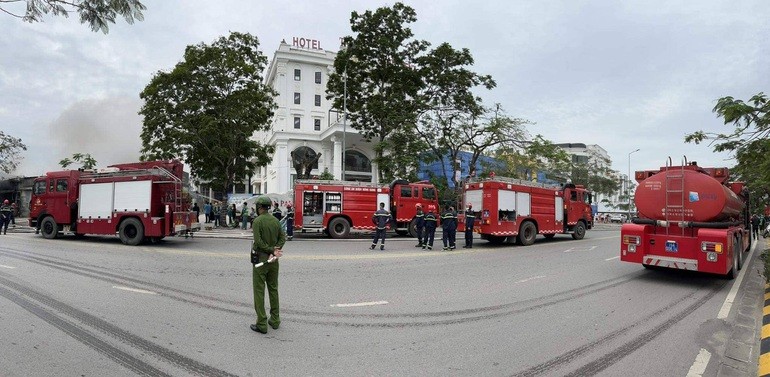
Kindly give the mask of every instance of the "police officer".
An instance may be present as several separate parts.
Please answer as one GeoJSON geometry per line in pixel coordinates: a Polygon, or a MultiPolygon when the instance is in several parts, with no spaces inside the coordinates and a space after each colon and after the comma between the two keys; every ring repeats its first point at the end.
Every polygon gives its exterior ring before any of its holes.
{"type": "Polygon", "coordinates": [[[443,250],[455,250],[455,240],[457,224],[457,216],[452,205],[444,212],[441,217],[442,225],[442,232],[443,250]]]}
{"type": "Polygon", "coordinates": [[[472,210],[472,205],[469,203],[465,212],[465,244],[464,248],[473,248],[473,229],[475,221],[475,216],[472,210]]]}
{"type": "Polygon", "coordinates": [[[423,234],[425,226],[425,221],[424,216],[425,216],[423,212],[422,205],[418,203],[416,206],[416,213],[415,218],[416,232],[418,240],[416,247],[424,247],[424,243],[423,234]]]}
{"type": "Polygon", "coordinates": [[[372,221],[376,227],[375,235],[371,245],[370,249],[374,250],[377,244],[379,239],[381,239],[382,243],[379,250],[384,250],[384,246],[386,233],[386,227],[391,221],[391,215],[389,211],[385,209],[385,204],[381,201],[380,208],[373,214],[372,221]]]}
{"type": "Polygon", "coordinates": [[[286,205],[287,209],[286,218],[286,231],[288,241],[293,239],[294,217],[295,215],[293,207],[291,203],[287,203],[286,205]]]}
{"type": "Polygon", "coordinates": [[[0,231],[2,231],[2,234],[7,234],[7,229],[11,219],[12,213],[12,207],[7,199],[3,201],[2,206],[0,206],[0,231]]]}
{"type": "Polygon", "coordinates": [[[424,215],[425,230],[425,234],[423,240],[423,249],[432,250],[434,240],[435,232],[437,225],[437,217],[435,213],[436,209],[434,205],[428,205],[428,212],[424,215]]]}
{"type": "MultiPolygon", "coordinates": [[[[256,324],[251,324],[251,329],[262,334],[266,334],[268,325],[274,329],[279,329],[280,323],[278,285],[279,264],[277,259],[258,267],[252,267],[253,273],[253,285],[255,309],[257,316],[256,324]],[[267,318],[264,302],[265,285],[267,287],[270,305],[270,319],[267,318]]],[[[286,241],[285,236],[278,221],[270,212],[271,200],[264,196],[256,200],[259,215],[254,220],[252,226],[253,233],[252,256],[252,264],[267,262],[270,258],[278,258],[282,256],[282,248],[286,241]]]]}

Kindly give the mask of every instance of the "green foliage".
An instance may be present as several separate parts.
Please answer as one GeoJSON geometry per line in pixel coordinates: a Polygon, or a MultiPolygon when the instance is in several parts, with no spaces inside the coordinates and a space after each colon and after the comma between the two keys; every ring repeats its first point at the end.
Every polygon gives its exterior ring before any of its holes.
{"type": "MultiPolygon", "coordinates": [[[[390,7],[381,7],[374,11],[367,11],[362,14],[351,12],[351,31],[357,35],[343,37],[343,44],[346,48],[338,52],[334,63],[335,72],[330,75],[327,90],[335,108],[342,109],[346,91],[350,126],[359,131],[367,141],[374,141],[376,154],[374,162],[381,166],[387,166],[391,159],[383,158],[388,150],[392,156],[408,153],[408,146],[397,144],[381,145],[395,132],[415,122],[417,104],[416,100],[421,81],[419,70],[414,68],[418,54],[426,49],[427,42],[411,40],[413,33],[406,25],[417,20],[414,9],[401,3],[397,3],[390,7]]],[[[380,182],[392,179],[390,169],[380,169],[380,182]]]]}
{"type": "Polygon", "coordinates": [[[75,12],[79,15],[81,23],[89,25],[94,32],[101,31],[106,34],[109,32],[108,24],[114,24],[118,15],[123,16],[127,23],[133,24],[135,20],[142,21],[144,17],[142,12],[147,8],[138,0],[76,0],[72,1],[62,0],[0,0],[0,4],[26,1],[25,13],[21,15],[8,10],[6,6],[0,6],[0,10],[7,14],[20,18],[30,23],[42,21],[43,14],[68,17],[70,12],[75,12]]]}
{"type": "Polygon", "coordinates": [[[265,166],[270,161],[276,147],[250,139],[255,132],[270,130],[270,121],[276,106],[274,100],[276,93],[262,82],[262,74],[268,61],[259,49],[259,40],[253,35],[233,32],[229,36],[220,38],[211,45],[200,44],[187,47],[182,61],[169,72],[158,72],[139,96],[146,102],[139,113],[145,117],[141,136],[143,144],[142,159],[181,159],[190,165],[192,174],[203,180],[207,180],[224,191],[238,178],[244,177],[254,171],[257,166],[265,166]]]}
{"type": "Polygon", "coordinates": [[[90,154],[74,153],[71,158],[65,158],[59,161],[59,165],[65,169],[74,162],[81,163],[81,168],[86,169],[93,169],[97,164],[97,162],[90,154]]]}
{"type": "Polygon", "coordinates": [[[26,150],[27,148],[20,138],[16,138],[0,130],[0,171],[9,174],[15,170],[22,159],[21,152],[26,150]]]}
{"type": "Polygon", "coordinates": [[[551,178],[558,181],[565,182],[569,176],[570,168],[570,158],[565,150],[538,134],[532,140],[525,143],[525,147],[521,148],[514,145],[505,145],[495,150],[495,157],[505,163],[507,170],[496,172],[500,175],[525,179],[526,172],[530,172],[534,175],[535,172],[542,171],[547,172],[551,178]]]}
{"type": "Polygon", "coordinates": [[[770,102],[765,94],[761,92],[753,96],[747,103],[729,96],[718,99],[713,111],[719,117],[724,119],[724,124],[732,123],[735,129],[730,133],[708,133],[700,130],[685,136],[685,141],[699,144],[707,140],[716,152],[734,152],[738,164],[732,168],[732,179],[745,181],[752,199],[751,208],[760,208],[770,201],[770,163],[767,157],[770,149],[770,102]]]}
{"type": "Polygon", "coordinates": [[[318,178],[320,180],[334,180],[334,176],[330,171],[329,173],[328,168],[325,168],[323,172],[318,178]]]}

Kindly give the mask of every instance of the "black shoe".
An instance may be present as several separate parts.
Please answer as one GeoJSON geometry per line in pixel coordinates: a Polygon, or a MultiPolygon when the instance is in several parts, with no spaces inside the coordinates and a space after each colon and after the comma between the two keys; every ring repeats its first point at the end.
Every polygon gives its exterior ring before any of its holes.
{"type": "Polygon", "coordinates": [[[426,250],[427,248],[427,247],[423,245],[422,248],[422,250],[426,250]]]}
{"type": "Polygon", "coordinates": [[[432,246],[427,246],[428,251],[429,250],[432,250],[432,246]]]}
{"type": "Polygon", "coordinates": [[[268,323],[271,328],[275,330],[279,329],[280,325],[278,323],[277,325],[269,322],[268,323]]]}
{"type": "Polygon", "coordinates": [[[381,245],[380,248],[380,250],[384,250],[384,245],[381,245]]]}
{"type": "Polygon", "coordinates": [[[414,246],[416,247],[423,247],[423,245],[418,243],[418,244],[414,246]]]}
{"type": "Polygon", "coordinates": [[[370,248],[372,250],[374,250],[376,245],[371,245],[370,248]]]}
{"type": "Polygon", "coordinates": [[[251,324],[250,326],[251,330],[264,334],[267,334],[267,330],[263,331],[258,328],[256,324],[251,324]]]}
{"type": "Polygon", "coordinates": [[[468,248],[467,244],[466,246],[463,246],[463,248],[468,248]]]}

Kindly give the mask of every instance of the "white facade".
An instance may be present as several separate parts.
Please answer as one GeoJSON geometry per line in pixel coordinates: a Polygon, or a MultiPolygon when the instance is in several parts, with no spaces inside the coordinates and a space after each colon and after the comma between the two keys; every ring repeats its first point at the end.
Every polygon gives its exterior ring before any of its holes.
{"type": "MultiPolygon", "coordinates": [[[[598,145],[588,145],[581,143],[562,143],[557,145],[566,151],[571,157],[573,162],[578,163],[585,163],[602,168],[611,169],[611,158],[605,149],[598,145]]],[[[598,208],[599,212],[610,211],[615,211],[616,209],[610,208],[602,201],[606,199],[614,205],[620,204],[620,194],[625,192],[628,182],[626,175],[613,170],[606,178],[618,181],[621,188],[616,194],[609,196],[596,193],[593,201],[598,204],[598,208]]]]}
{"type": "Polygon", "coordinates": [[[263,168],[257,169],[252,180],[253,193],[282,193],[292,189],[296,173],[291,155],[292,151],[321,154],[317,166],[311,170],[311,176],[320,176],[326,169],[337,179],[342,178],[342,150],[345,143],[347,166],[344,178],[351,180],[376,181],[376,168],[370,161],[375,157],[372,144],[363,140],[358,132],[348,125],[344,127],[342,110],[332,109],[332,102],[326,99],[326,86],[329,75],[334,70],[333,63],[337,53],[320,49],[320,42],[295,37],[290,45],[282,41],[269,66],[264,81],[278,93],[275,99],[277,106],[273,120],[271,132],[254,134],[254,139],[277,146],[271,163],[263,168]]]}

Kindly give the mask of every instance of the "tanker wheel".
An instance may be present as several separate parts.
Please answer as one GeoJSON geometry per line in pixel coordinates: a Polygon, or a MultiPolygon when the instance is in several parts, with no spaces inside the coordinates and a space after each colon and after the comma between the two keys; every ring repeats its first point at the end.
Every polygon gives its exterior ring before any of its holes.
{"type": "Polygon", "coordinates": [[[734,252],[738,254],[738,270],[742,270],[744,260],[742,259],[744,258],[743,253],[743,249],[741,243],[737,237],[734,237],[734,242],[733,240],[734,246],[734,252]]]}
{"type": "Polygon", "coordinates": [[[534,223],[530,221],[525,221],[521,226],[518,237],[519,243],[524,246],[528,246],[533,244],[535,240],[537,233],[537,229],[534,223]]]}
{"type": "Polygon", "coordinates": [[[330,221],[328,228],[328,232],[331,237],[337,239],[344,238],[348,237],[350,230],[350,225],[347,220],[341,217],[338,217],[330,221]]]}
{"type": "Polygon", "coordinates": [[[49,239],[55,239],[58,235],[58,227],[52,217],[48,216],[43,219],[40,226],[40,230],[44,238],[49,239]]]}
{"type": "Polygon", "coordinates": [[[582,221],[578,221],[574,228],[574,232],[572,234],[573,239],[578,240],[583,239],[585,235],[586,231],[585,225],[582,221]]]}
{"type": "Polygon", "coordinates": [[[122,242],[127,245],[135,246],[139,244],[143,241],[144,237],[144,232],[143,225],[139,219],[133,218],[128,218],[123,221],[120,225],[119,230],[119,236],[122,242]]]}
{"type": "Polygon", "coordinates": [[[734,252],[733,253],[733,261],[732,266],[728,273],[727,272],[726,277],[729,279],[733,279],[737,276],[739,259],[738,253],[734,252]]]}

